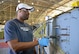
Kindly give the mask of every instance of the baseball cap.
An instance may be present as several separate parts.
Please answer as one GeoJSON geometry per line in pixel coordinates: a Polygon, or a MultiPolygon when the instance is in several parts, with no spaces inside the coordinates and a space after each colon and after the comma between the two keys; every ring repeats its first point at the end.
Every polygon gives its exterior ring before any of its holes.
{"type": "Polygon", "coordinates": [[[27,9],[31,12],[34,11],[34,7],[28,5],[24,3],[19,3],[16,8],[16,11],[18,11],[18,10],[23,8],[27,9]]]}

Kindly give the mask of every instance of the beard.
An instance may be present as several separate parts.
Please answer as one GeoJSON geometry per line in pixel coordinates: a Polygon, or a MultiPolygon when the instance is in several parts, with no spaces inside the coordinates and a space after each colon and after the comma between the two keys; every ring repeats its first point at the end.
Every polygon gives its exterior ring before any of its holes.
{"type": "Polygon", "coordinates": [[[29,16],[23,16],[22,19],[24,20],[28,20],[29,16]]]}

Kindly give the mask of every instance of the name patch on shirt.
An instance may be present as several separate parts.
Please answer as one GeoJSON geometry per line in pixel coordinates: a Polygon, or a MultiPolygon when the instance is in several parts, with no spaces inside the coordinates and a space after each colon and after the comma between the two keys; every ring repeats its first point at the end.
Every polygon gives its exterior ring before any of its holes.
{"type": "Polygon", "coordinates": [[[20,29],[22,29],[24,31],[29,31],[31,29],[27,27],[20,27],[20,29]]]}

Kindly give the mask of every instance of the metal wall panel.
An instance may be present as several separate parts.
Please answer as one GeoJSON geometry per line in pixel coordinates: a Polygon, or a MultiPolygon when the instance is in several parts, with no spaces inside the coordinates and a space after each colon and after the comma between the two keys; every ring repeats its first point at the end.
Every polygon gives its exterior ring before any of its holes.
{"type": "Polygon", "coordinates": [[[58,28],[56,28],[56,32],[57,36],[60,36],[60,38],[58,42],[57,43],[65,53],[66,54],[79,54],[79,50],[78,52],[79,48],[78,45],[79,47],[79,41],[78,43],[79,37],[79,24],[78,26],[79,22],[79,8],[76,8],[74,9],[68,13],[65,13],[61,15],[56,18],[56,25],[60,27],[58,28]]]}

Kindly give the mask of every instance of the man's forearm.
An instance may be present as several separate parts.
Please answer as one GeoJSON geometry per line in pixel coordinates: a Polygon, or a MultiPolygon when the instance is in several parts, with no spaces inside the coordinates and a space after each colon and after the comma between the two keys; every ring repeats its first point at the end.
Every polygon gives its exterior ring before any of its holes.
{"type": "Polygon", "coordinates": [[[37,45],[39,43],[37,41],[27,42],[19,42],[16,40],[11,40],[13,41],[9,41],[7,42],[10,47],[13,48],[14,51],[18,51],[28,49],[33,47],[37,45]]]}
{"type": "Polygon", "coordinates": [[[15,51],[18,51],[28,49],[33,47],[37,44],[34,44],[34,42],[20,42],[16,44],[15,44],[13,48],[14,48],[15,51]]]}

